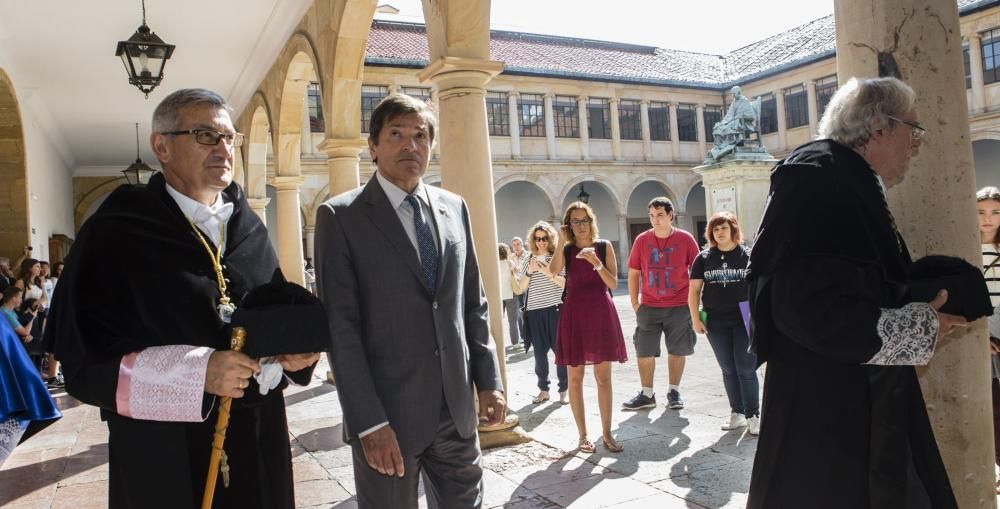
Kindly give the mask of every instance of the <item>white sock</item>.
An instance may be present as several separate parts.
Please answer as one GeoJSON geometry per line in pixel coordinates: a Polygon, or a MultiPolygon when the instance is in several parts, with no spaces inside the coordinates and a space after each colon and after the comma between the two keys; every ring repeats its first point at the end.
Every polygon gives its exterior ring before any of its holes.
{"type": "Polygon", "coordinates": [[[642,387],[642,394],[648,397],[653,397],[654,395],[653,388],[651,387],[642,387]]]}
{"type": "Polygon", "coordinates": [[[671,384],[669,386],[669,390],[675,390],[679,392],[679,385],[671,384]]]}

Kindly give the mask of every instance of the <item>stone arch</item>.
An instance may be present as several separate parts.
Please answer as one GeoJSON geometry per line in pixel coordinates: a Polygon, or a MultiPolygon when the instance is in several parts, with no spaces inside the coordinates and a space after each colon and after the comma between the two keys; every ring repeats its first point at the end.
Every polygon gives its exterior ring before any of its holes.
{"type": "Polygon", "coordinates": [[[1000,141],[1000,131],[994,130],[977,130],[970,133],[970,140],[974,143],[978,141],[989,140],[993,140],[1000,141]]]}
{"type": "MultiPolygon", "coordinates": [[[[678,197],[670,183],[664,178],[658,175],[648,175],[633,181],[631,187],[628,192],[629,200],[636,189],[648,182],[652,182],[660,185],[664,191],[664,193],[672,202],[677,203],[678,197]]],[[[628,204],[627,199],[625,205],[627,212],[628,204]]]]}
{"type": "Polygon", "coordinates": [[[496,183],[494,194],[494,204],[497,223],[497,235],[500,242],[509,242],[512,237],[516,236],[523,237],[530,226],[539,220],[551,221],[556,215],[556,211],[552,205],[552,199],[541,186],[534,182],[524,178],[515,177],[504,179],[502,183],[496,183]]]}
{"type": "Polygon", "coordinates": [[[360,140],[361,85],[362,86],[365,52],[377,1],[373,0],[346,0],[336,30],[336,38],[331,41],[322,41],[324,47],[332,45],[333,62],[328,71],[324,69],[324,74],[328,72],[327,86],[322,90],[322,100],[326,124],[327,138],[346,140],[360,140]]]}
{"type": "Polygon", "coordinates": [[[578,188],[580,184],[584,184],[595,183],[599,185],[608,193],[611,198],[614,209],[613,212],[616,215],[621,215],[625,213],[625,202],[620,193],[606,176],[593,174],[584,174],[573,178],[562,188],[555,198],[560,201],[554,203],[554,209],[558,214],[562,214],[563,202],[564,198],[570,194],[574,188],[578,188]]]}
{"type": "Polygon", "coordinates": [[[12,81],[4,69],[0,68],[0,194],[8,198],[0,207],[0,245],[4,251],[0,253],[14,261],[20,256],[21,248],[30,243],[30,226],[28,202],[26,151],[22,120],[18,99],[12,81]]]}
{"type": "Polygon", "coordinates": [[[101,202],[116,188],[125,183],[123,177],[108,177],[106,181],[97,184],[80,197],[74,207],[74,219],[76,232],[78,231],[85,221],[94,211],[94,204],[101,202]]]}
{"type": "Polygon", "coordinates": [[[253,97],[247,110],[253,112],[251,116],[246,151],[246,193],[248,198],[266,198],[266,170],[268,147],[273,141],[272,124],[272,117],[266,99],[262,93],[258,92],[253,97]]]}
{"type": "Polygon", "coordinates": [[[274,152],[277,163],[277,176],[297,176],[301,174],[301,164],[300,160],[302,127],[302,116],[307,88],[313,75],[319,77],[321,91],[323,83],[319,73],[319,61],[311,43],[304,33],[296,33],[289,41],[284,51],[285,58],[280,59],[279,69],[284,70],[284,78],[280,86],[280,95],[278,99],[277,128],[274,147],[274,152]]]}

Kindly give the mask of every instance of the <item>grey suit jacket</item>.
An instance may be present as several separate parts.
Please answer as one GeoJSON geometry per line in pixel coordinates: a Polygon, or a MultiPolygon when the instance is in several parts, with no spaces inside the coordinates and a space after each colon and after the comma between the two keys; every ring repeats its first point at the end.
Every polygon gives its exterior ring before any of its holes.
{"type": "Polygon", "coordinates": [[[394,428],[403,455],[419,453],[429,445],[439,428],[443,398],[461,436],[468,438],[475,434],[478,422],[473,399],[473,382],[478,390],[502,390],[498,360],[489,333],[486,301],[473,245],[468,208],[460,196],[434,187],[426,186],[438,234],[440,259],[436,294],[432,296],[421,274],[419,259],[384,191],[373,177],[365,186],[330,199],[318,209],[315,248],[318,291],[329,315],[333,371],[344,416],[344,436],[351,441],[360,433],[386,420],[394,428]]]}

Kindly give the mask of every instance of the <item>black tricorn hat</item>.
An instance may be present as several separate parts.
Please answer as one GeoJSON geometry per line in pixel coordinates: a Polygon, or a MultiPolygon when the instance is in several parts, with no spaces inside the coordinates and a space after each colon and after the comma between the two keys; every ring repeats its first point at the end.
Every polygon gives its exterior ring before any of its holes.
{"type": "Polygon", "coordinates": [[[993,311],[989,293],[982,271],[963,259],[949,256],[933,255],[919,259],[910,266],[910,286],[909,301],[914,302],[930,302],[942,288],[948,291],[948,299],[940,310],[945,313],[962,316],[969,321],[992,315],[993,311]]]}
{"type": "Polygon", "coordinates": [[[244,327],[247,331],[246,342],[242,352],[253,358],[259,358],[283,354],[326,352],[330,347],[329,326],[323,303],[303,287],[285,280],[277,271],[272,282],[254,288],[245,295],[232,318],[232,327],[244,327]]]}

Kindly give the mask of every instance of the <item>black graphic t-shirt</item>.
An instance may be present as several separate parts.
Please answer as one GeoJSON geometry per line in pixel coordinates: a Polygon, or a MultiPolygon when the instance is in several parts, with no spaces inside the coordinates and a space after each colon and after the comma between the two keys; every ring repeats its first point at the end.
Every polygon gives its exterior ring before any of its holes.
{"type": "Polygon", "coordinates": [[[690,280],[700,279],[704,281],[702,295],[703,306],[709,317],[717,317],[731,319],[742,319],[738,304],[748,299],[746,277],[749,253],[743,246],[738,246],[733,250],[724,252],[715,247],[703,250],[696,258],[691,268],[690,280]]]}

